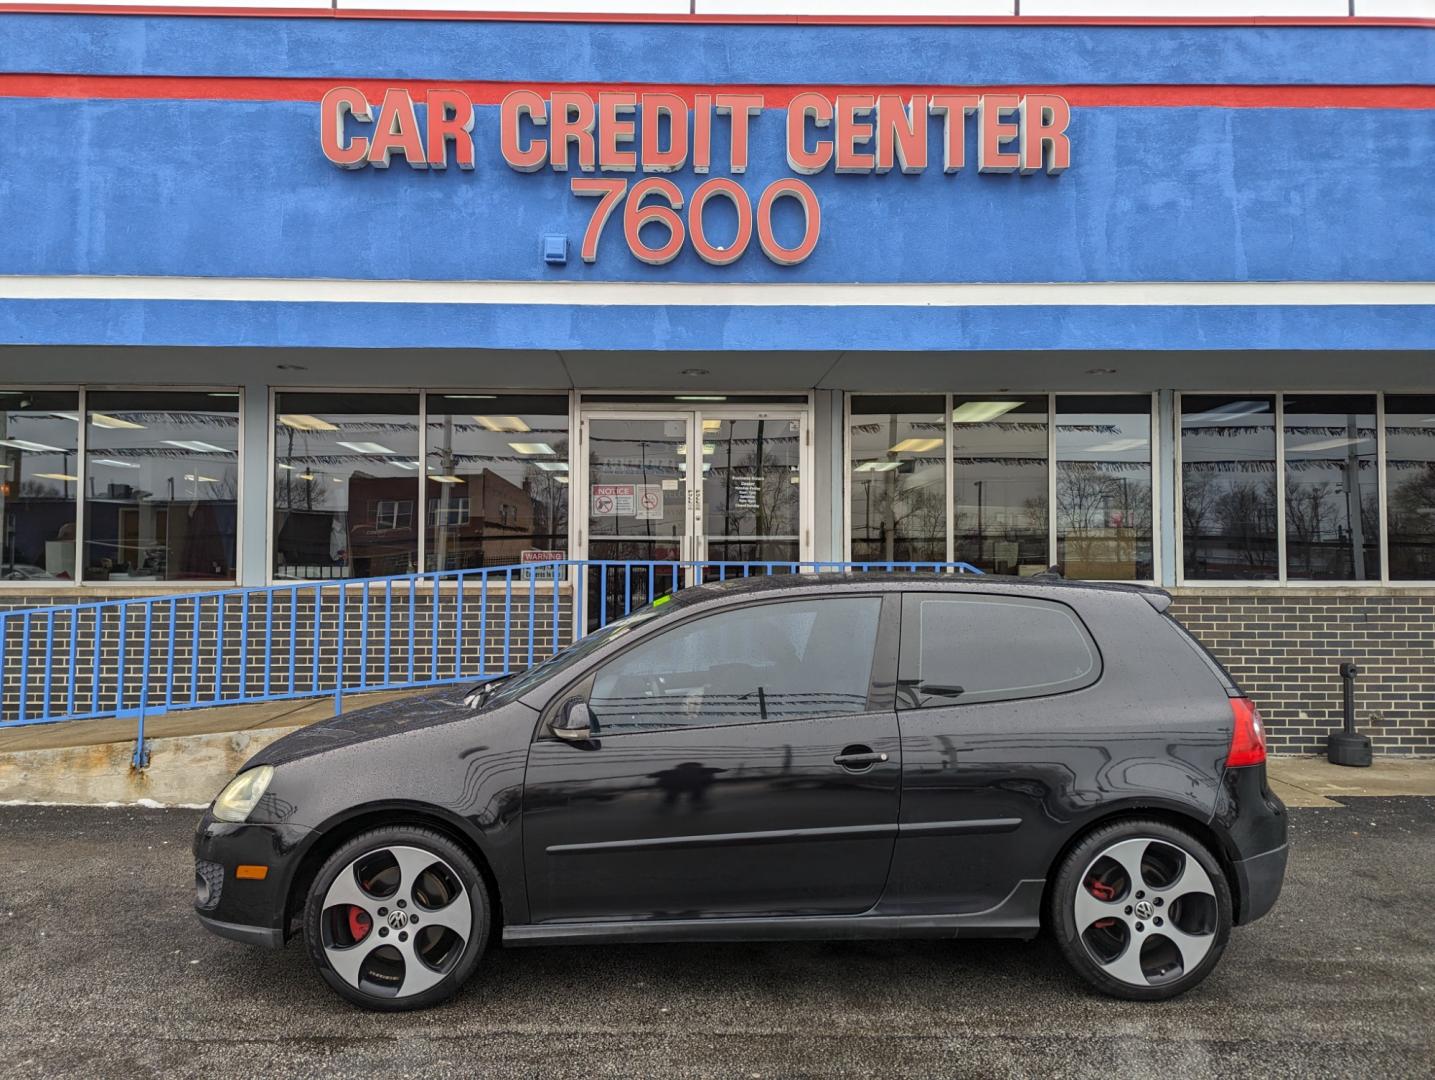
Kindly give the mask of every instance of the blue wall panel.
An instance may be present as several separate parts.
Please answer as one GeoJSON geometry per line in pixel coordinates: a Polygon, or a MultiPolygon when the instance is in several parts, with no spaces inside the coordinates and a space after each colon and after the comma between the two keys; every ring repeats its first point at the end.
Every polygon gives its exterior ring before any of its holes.
{"type": "MultiPolygon", "coordinates": [[[[414,171],[399,160],[388,170],[341,171],[323,159],[318,143],[318,105],[296,102],[10,100],[0,101],[0,214],[13,225],[0,232],[0,273],[514,280],[838,281],[1427,280],[1435,266],[1435,198],[1422,170],[1435,159],[1435,124],[1426,110],[1078,108],[1072,120],[1073,165],[1058,177],[940,172],[939,124],[932,127],[935,162],[921,175],[820,175],[810,178],[824,209],[822,238],[812,259],[796,268],[777,267],[753,245],[733,267],[711,268],[688,249],[664,268],[634,260],[622,240],[620,212],[609,221],[595,266],[580,263],[575,250],[597,200],[574,197],[566,174],[513,172],[498,156],[497,108],[481,108],[476,130],[477,170],[414,171]],[[547,267],[540,258],[540,236],[553,231],[569,235],[574,253],[568,267],[547,267]]],[[[770,110],[752,123],[753,164],[743,183],[754,196],[774,178],[786,176],[783,111],[770,110]]],[[[709,235],[720,242],[730,233],[731,210],[719,199],[709,206],[709,235]]],[[[718,122],[714,175],[726,173],[726,120],[718,122]]],[[[798,208],[784,199],[779,232],[795,240],[798,208]]],[[[702,179],[686,172],[675,178],[686,192],[702,179]]]]}
{"type": "MultiPolygon", "coordinates": [[[[69,344],[431,348],[446,347],[616,351],[635,349],[710,350],[1068,350],[1347,349],[1413,350],[1435,348],[1435,308],[1410,306],[1066,307],[893,308],[889,307],[729,307],[458,305],[155,301],[0,301],[0,343],[69,344]]],[[[44,371],[11,371],[4,378],[25,382],[45,382],[44,371]]]]}
{"type": "Polygon", "coordinates": [[[0,15],[0,71],[118,74],[252,75],[494,80],[633,81],[752,83],[814,82],[995,83],[1125,83],[1344,84],[1427,83],[1435,80],[1435,34],[1415,29],[1313,27],[1005,27],[706,25],[297,19],[0,15]]]}

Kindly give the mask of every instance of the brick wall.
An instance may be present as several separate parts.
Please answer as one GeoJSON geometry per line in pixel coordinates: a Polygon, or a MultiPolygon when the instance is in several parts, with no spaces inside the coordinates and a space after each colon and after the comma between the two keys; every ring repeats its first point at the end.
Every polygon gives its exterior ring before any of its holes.
{"type": "MultiPolygon", "coordinates": [[[[1172,611],[1225,665],[1262,708],[1272,748],[1285,752],[1323,752],[1325,736],[1343,722],[1338,664],[1348,659],[1360,665],[1356,720],[1382,754],[1435,754],[1435,589],[1176,589],[1172,611]]],[[[222,618],[214,593],[206,594],[196,610],[193,596],[157,608],[151,631],[150,707],[162,708],[167,694],[177,703],[214,698],[219,685],[225,698],[287,692],[290,685],[290,640],[304,644],[294,650],[294,687],[332,689],[337,664],[338,588],[326,587],[318,606],[321,631],[317,660],[313,650],[314,588],[252,594],[247,613],[233,597],[225,603],[222,618]],[[267,679],[264,646],[266,619],[270,626],[267,679]],[[168,647],[171,621],[176,639],[172,664],[168,647]],[[196,614],[199,626],[199,651],[193,649],[196,614]]],[[[452,678],[462,616],[462,675],[502,671],[506,602],[503,588],[466,590],[461,610],[454,590],[440,591],[436,623],[432,590],[419,586],[410,598],[407,588],[370,589],[367,616],[359,587],[350,587],[346,604],[345,682],[354,686],[366,661],[370,686],[384,682],[384,626],[390,626],[389,678],[397,683],[409,680],[409,609],[413,609],[414,676],[452,678]],[[435,639],[439,647],[437,669],[432,658],[435,639]]],[[[100,626],[99,677],[96,695],[93,609],[73,608],[53,616],[51,712],[113,708],[120,669],[120,614],[112,607],[100,626]],[[77,629],[75,663],[70,662],[71,625],[77,629]],[[74,709],[67,708],[71,685],[75,692],[74,709]]],[[[12,620],[0,657],[0,719],[15,719],[19,705],[22,643],[12,620]]],[[[124,626],[123,705],[137,707],[144,635],[140,605],[134,604],[124,626]]],[[[32,618],[26,708],[32,717],[43,707],[43,661],[49,618],[32,618]]],[[[554,648],[552,585],[540,585],[533,599],[534,659],[544,659],[554,648]]],[[[526,666],[530,612],[527,590],[516,586],[512,596],[511,667],[526,666]]],[[[70,594],[0,595],[0,609],[74,601],[70,594]]],[[[565,589],[558,605],[558,643],[571,635],[571,598],[565,589]]],[[[109,598],[86,590],[86,602],[109,598]]]]}
{"type": "Polygon", "coordinates": [[[1325,736],[1342,725],[1342,689],[1337,667],[1349,659],[1359,666],[1355,712],[1359,729],[1372,737],[1377,754],[1435,754],[1435,591],[1388,589],[1192,589],[1176,590],[1171,611],[1217,656],[1260,707],[1272,747],[1281,752],[1325,752],[1325,736]]]}

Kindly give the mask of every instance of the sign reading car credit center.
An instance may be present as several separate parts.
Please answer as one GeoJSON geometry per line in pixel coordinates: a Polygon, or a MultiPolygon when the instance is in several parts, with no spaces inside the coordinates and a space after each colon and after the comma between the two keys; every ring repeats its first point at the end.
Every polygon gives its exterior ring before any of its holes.
{"type": "MultiPolygon", "coordinates": [[[[819,241],[822,215],[816,192],[798,176],[777,179],[753,193],[733,178],[747,172],[751,140],[766,103],[763,93],[712,93],[555,91],[546,96],[521,88],[504,96],[500,109],[500,148],[505,163],[519,172],[650,174],[727,172],[706,180],[688,197],[666,176],[572,176],[571,193],[596,200],[579,248],[582,260],[595,263],[602,231],[621,203],[623,233],[631,254],[656,266],[671,262],[688,243],[705,262],[724,267],[744,257],[755,234],[762,254],[779,265],[796,265],[809,257],[819,241]],[[713,198],[729,201],[736,217],[735,234],[719,245],[708,235],[703,210],[713,198]],[[778,238],[773,207],[782,200],[793,200],[801,210],[801,235],[778,238]],[[726,125],[727,160],[713,160],[714,125],[726,125]]],[[[1060,173],[1070,165],[1069,106],[1063,98],[1049,94],[934,92],[828,94],[808,90],[791,96],[785,118],[787,163],[797,174],[923,172],[940,151],[942,172],[953,175],[966,166],[967,117],[975,117],[978,173],[1060,173]]],[[[377,110],[358,88],[335,87],[321,101],[321,144],[326,157],[341,168],[388,168],[397,154],[415,169],[446,168],[451,158],[460,169],[474,169],[474,102],[459,89],[432,89],[423,95],[423,122],[409,89],[388,88],[377,110]],[[364,133],[351,129],[350,121],[372,124],[364,133]]]]}

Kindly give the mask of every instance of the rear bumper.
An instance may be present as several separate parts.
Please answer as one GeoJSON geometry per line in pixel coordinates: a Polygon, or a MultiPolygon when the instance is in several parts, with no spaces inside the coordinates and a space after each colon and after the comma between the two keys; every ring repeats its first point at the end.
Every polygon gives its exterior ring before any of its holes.
{"type": "Polygon", "coordinates": [[[1245,924],[1264,916],[1273,907],[1281,892],[1288,856],[1288,844],[1283,844],[1277,848],[1233,864],[1237,878],[1239,902],[1235,920],[1236,924],[1245,924]]]}

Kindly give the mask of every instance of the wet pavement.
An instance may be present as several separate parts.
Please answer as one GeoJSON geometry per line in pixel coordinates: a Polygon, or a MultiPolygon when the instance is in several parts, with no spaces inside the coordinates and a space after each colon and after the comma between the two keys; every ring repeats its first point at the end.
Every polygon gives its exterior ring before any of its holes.
{"type": "Polygon", "coordinates": [[[1435,798],[1345,798],[1343,806],[1292,809],[1292,856],[1284,897],[1268,918],[1235,932],[1220,969],[1184,998],[1153,1006],[1096,997],[1068,972],[1051,942],[942,941],[497,949],[454,1003],[424,1013],[379,1016],[355,1010],[333,995],[314,972],[300,941],[277,954],[223,941],[204,932],[190,913],[192,810],[0,806],[0,1040],[0,1077],[292,1076],[553,1077],[1013,1076],[1129,1077],[1331,1076],[1430,1077],[1435,1063],[1435,798]]]}

